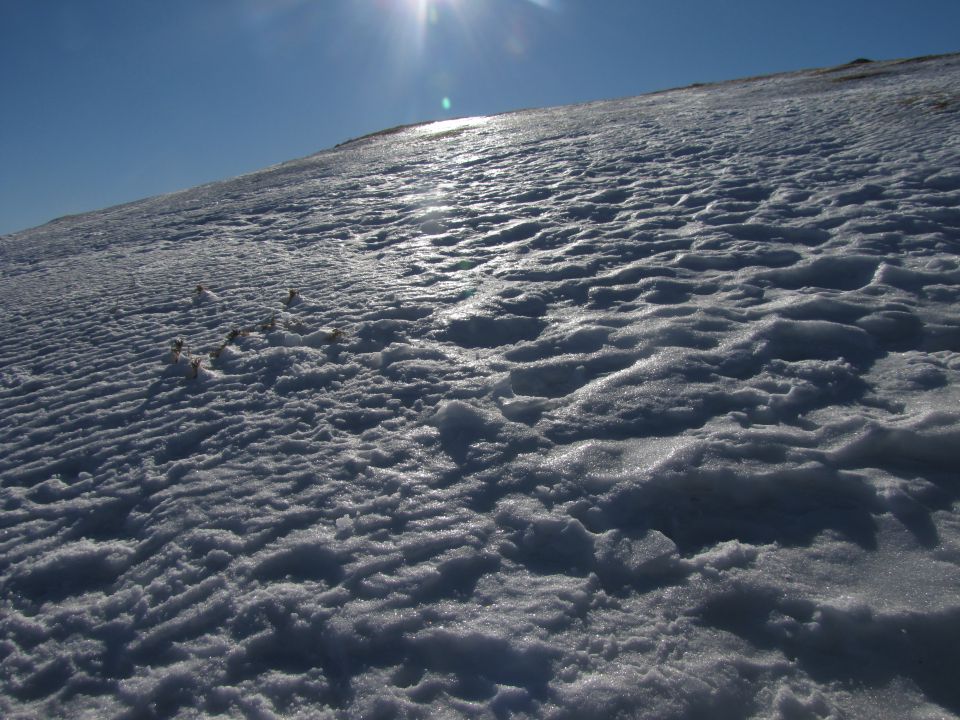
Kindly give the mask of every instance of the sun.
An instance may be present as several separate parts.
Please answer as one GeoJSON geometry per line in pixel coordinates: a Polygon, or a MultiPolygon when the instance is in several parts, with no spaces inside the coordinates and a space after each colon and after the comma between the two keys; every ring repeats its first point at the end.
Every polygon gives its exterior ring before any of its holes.
{"type": "Polygon", "coordinates": [[[504,4],[483,0],[378,0],[374,6],[381,10],[379,20],[385,23],[394,62],[389,70],[397,76],[397,85],[410,86],[412,91],[406,102],[423,110],[415,114],[448,118],[466,112],[470,98],[476,98],[483,87],[497,82],[485,70],[502,62],[522,59],[529,54],[540,18],[546,11],[557,11],[560,0],[512,0],[504,4]]]}
{"type": "Polygon", "coordinates": [[[440,18],[440,7],[458,10],[459,6],[464,4],[465,0],[403,0],[412,8],[418,23],[422,27],[439,24],[440,18]]]}
{"type": "Polygon", "coordinates": [[[478,12],[483,4],[466,0],[394,0],[393,6],[400,14],[395,30],[403,40],[401,45],[404,49],[404,62],[413,64],[418,68],[417,72],[426,83],[432,86],[435,93],[435,109],[448,115],[454,108],[452,76],[448,69],[448,65],[456,65],[457,59],[449,54],[453,52],[460,57],[469,54],[476,45],[475,34],[481,30],[483,19],[478,12]]]}

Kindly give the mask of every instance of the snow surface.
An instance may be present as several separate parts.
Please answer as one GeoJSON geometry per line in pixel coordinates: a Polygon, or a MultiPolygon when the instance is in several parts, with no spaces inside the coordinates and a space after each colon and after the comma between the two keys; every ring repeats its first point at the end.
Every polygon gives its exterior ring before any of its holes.
{"type": "Polygon", "coordinates": [[[0,680],[3,717],[158,718],[953,718],[960,708],[960,56],[846,66],[679,90],[631,99],[396,129],[235,180],[60,221],[0,240],[0,306],[7,339],[0,348],[0,680]]]}

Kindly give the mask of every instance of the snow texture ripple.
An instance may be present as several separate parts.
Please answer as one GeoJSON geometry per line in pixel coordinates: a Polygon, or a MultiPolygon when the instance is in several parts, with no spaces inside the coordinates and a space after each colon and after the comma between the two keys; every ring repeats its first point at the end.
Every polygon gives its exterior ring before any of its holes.
{"type": "Polygon", "coordinates": [[[0,712],[4,717],[139,718],[952,718],[960,713],[960,162],[960,56],[868,63],[677,90],[632,99],[400,128],[234,180],[84,215],[0,239],[0,306],[8,338],[0,348],[0,712]]]}

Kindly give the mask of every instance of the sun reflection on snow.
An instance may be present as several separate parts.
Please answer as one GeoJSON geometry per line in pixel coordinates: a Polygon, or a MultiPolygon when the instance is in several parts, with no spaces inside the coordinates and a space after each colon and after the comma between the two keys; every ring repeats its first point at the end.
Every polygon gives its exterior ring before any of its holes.
{"type": "Polygon", "coordinates": [[[475,116],[477,117],[458,118],[425,123],[414,128],[413,131],[425,137],[434,137],[447,135],[474,127],[479,127],[489,122],[492,118],[484,116],[475,116]]]}
{"type": "MultiPolygon", "coordinates": [[[[451,199],[457,193],[458,183],[455,179],[421,178],[416,191],[405,199],[412,205],[417,206],[420,210],[418,221],[421,231],[428,236],[442,234],[447,230],[445,219],[455,209],[455,204],[451,204],[451,199]]],[[[410,132],[425,141],[433,141],[459,134],[473,128],[477,128],[490,122],[491,118],[480,116],[430,122],[411,128],[410,132]]]]}

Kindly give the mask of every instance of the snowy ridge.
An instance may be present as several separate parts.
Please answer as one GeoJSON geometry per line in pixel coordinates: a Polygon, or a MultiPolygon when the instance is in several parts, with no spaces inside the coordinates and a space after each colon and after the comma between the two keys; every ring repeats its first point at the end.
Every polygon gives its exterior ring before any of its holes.
{"type": "Polygon", "coordinates": [[[949,718],[960,713],[955,671],[960,659],[960,384],[960,56],[850,66],[685,89],[630,99],[401,128],[242,178],[59,221],[0,239],[0,306],[10,336],[0,349],[0,713],[6,717],[119,717],[949,718]]]}

